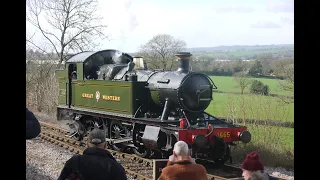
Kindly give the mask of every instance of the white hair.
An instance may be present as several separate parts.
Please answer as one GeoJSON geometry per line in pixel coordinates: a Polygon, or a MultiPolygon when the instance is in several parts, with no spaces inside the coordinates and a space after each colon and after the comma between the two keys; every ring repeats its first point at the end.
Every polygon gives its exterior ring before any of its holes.
{"type": "Polygon", "coordinates": [[[179,141],[175,143],[173,151],[174,151],[177,156],[179,156],[188,155],[189,151],[189,149],[187,143],[186,143],[183,141],[179,141]]]}

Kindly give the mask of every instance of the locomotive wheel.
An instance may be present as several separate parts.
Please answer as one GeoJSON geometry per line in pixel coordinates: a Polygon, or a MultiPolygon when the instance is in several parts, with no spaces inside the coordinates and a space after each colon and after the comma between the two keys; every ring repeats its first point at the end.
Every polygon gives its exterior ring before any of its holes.
{"type": "Polygon", "coordinates": [[[81,141],[83,138],[86,132],[86,130],[80,121],[75,121],[74,123],[70,124],[69,123],[69,128],[73,130],[75,132],[71,134],[72,138],[76,139],[77,141],[81,141]]]}
{"type": "Polygon", "coordinates": [[[224,165],[227,161],[228,159],[229,161],[229,157],[228,156],[224,156],[222,159],[218,159],[214,160],[216,165],[221,166],[219,165],[224,165]]]}
{"type": "Polygon", "coordinates": [[[133,143],[134,141],[135,148],[132,148],[132,151],[138,156],[144,158],[149,157],[151,155],[151,151],[143,146],[142,144],[141,146],[142,141],[141,140],[141,135],[142,137],[141,131],[143,132],[144,129],[143,126],[136,125],[133,130],[133,135],[132,133],[133,139],[133,143]]]}
{"type": "Polygon", "coordinates": [[[143,147],[135,147],[137,148],[133,148],[133,152],[138,156],[144,158],[145,158],[149,157],[151,153],[149,152],[151,151],[143,147]]]}
{"type": "Polygon", "coordinates": [[[214,141],[212,141],[211,148],[212,148],[211,153],[212,151],[211,157],[214,162],[215,165],[219,166],[225,164],[226,161],[230,159],[229,151],[228,146],[224,141],[223,139],[217,136],[215,136],[214,139],[214,141]]]}
{"type": "Polygon", "coordinates": [[[94,128],[103,129],[105,132],[105,124],[103,120],[101,119],[93,119],[89,121],[89,125],[88,130],[89,132],[93,130],[94,128]]]}
{"type": "Polygon", "coordinates": [[[88,130],[87,129],[88,133],[94,129],[95,128],[96,128],[100,129],[104,131],[106,136],[107,136],[107,131],[108,133],[106,125],[104,120],[100,119],[93,119],[95,120],[90,120],[88,130]]]}
{"type": "MultiPolygon", "coordinates": [[[[113,120],[110,125],[109,133],[109,137],[112,139],[119,139],[128,137],[128,132],[129,132],[127,128],[127,127],[124,126],[120,123],[122,122],[115,121],[113,120]]],[[[116,144],[111,144],[112,148],[118,151],[122,150],[121,149],[121,146],[116,144]]]]}

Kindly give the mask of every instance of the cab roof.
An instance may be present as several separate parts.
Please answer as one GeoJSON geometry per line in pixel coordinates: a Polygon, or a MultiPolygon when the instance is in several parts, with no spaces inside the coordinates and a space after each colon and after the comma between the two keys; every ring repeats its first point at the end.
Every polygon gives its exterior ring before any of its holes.
{"type": "Polygon", "coordinates": [[[121,52],[121,51],[113,49],[107,49],[109,50],[95,51],[87,51],[76,54],[72,56],[67,60],[66,59],[66,63],[83,63],[87,61],[90,57],[99,54],[104,54],[104,57],[106,53],[108,54],[107,56],[123,56],[129,57],[129,59],[133,60],[133,59],[129,54],[121,52]]]}

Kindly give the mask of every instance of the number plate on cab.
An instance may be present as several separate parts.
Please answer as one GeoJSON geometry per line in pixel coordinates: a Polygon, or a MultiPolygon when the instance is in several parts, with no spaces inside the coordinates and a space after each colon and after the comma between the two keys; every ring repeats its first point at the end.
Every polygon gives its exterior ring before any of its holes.
{"type": "Polygon", "coordinates": [[[222,132],[218,133],[218,136],[221,138],[227,138],[231,137],[231,133],[229,132],[222,132]]]}

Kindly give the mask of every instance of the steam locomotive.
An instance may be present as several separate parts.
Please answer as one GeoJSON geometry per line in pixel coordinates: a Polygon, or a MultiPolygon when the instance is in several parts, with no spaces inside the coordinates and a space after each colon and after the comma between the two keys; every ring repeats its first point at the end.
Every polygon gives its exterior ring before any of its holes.
{"type": "Polygon", "coordinates": [[[72,56],[66,61],[64,69],[57,69],[55,73],[59,84],[59,104],[57,108],[57,119],[72,119],[74,123],[69,125],[73,132],[70,136],[80,140],[94,127],[103,129],[106,134],[106,140],[113,149],[118,150],[131,149],[133,153],[146,158],[158,156],[166,159],[172,152],[175,142],[182,140],[189,144],[192,158],[223,164],[231,157],[230,150],[235,141],[250,142],[252,136],[246,127],[229,123],[204,112],[213,99],[212,90],[217,88],[211,78],[204,74],[190,71],[189,64],[191,54],[187,52],[176,53],[179,68],[175,71],[157,70],[152,70],[148,68],[142,57],[133,57],[126,53],[113,49],[93,52],[83,52],[72,56]]]}

